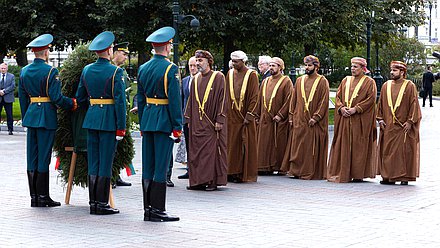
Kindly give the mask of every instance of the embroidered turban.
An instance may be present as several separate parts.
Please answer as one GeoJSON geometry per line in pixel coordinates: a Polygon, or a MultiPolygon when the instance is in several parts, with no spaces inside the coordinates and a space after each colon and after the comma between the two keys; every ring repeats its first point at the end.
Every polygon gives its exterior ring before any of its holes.
{"type": "Polygon", "coordinates": [[[212,68],[214,61],[214,59],[211,53],[207,51],[203,50],[197,50],[195,53],[195,57],[198,58],[205,58],[207,59],[210,66],[210,68],[212,68]]]}
{"type": "Polygon", "coordinates": [[[367,68],[367,63],[365,59],[361,57],[354,57],[351,59],[351,63],[359,64],[362,68],[365,73],[369,73],[370,72],[367,68]]]}
{"type": "Polygon", "coordinates": [[[307,55],[309,56],[304,57],[304,63],[311,63],[319,68],[320,67],[320,63],[319,59],[315,56],[311,55],[307,55]]]}
{"type": "Polygon", "coordinates": [[[404,72],[404,77],[406,77],[407,71],[407,66],[404,62],[400,61],[393,61],[390,63],[390,67],[392,68],[396,68],[400,70],[403,70],[404,72]]]}
{"type": "Polygon", "coordinates": [[[280,66],[282,71],[283,70],[284,70],[285,67],[284,62],[281,58],[277,57],[273,57],[270,62],[270,63],[274,63],[280,66]]]}

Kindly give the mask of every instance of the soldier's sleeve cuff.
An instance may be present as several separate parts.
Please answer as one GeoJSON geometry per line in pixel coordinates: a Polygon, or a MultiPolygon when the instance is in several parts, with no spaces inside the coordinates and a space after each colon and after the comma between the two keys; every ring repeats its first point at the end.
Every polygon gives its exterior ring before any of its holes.
{"type": "Polygon", "coordinates": [[[126,131],[124,130],[117,130],[116,132],[116,136],[125,136],[126,131]]]}

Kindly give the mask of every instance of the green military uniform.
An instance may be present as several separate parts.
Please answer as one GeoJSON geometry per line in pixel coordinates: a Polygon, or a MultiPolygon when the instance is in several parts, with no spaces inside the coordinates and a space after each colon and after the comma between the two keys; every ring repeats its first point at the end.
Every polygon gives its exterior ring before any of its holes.
{"type": "MultiPolygon", "coordinates": [[[[31,196],[31,206],[35,207],[54,206],[59,206],[61,203],[52,201],[49,196],[49,167],[56,128],[57,128],[57,106],[67,109],[72,109],[74,105],[74,100],[66,97],[61,94],[61,85],[58,75],[58,70],[47,64],[45,60],[36,57],[32,63],[23,68],[20,75],[19,88],[19,98],[23,122],[22,125],[28,128],[27,133],[27,171],[31,196]]],[[[52,35],[46,34],[38,37],[26,46],[37,52],[42,52],[48,48],[53,39],[52,35]]]]}
{"type": "MultiPolygon", "coordinates": [[[[167,169],[170,162],[174,141],[169,137],[172,132],[177,139],[182,129],[182,120],[180,87],[177,76],[178,72],[177,66],[168,61],[165,56],[161,55],[155,54],[151,60],[140,66],[138,76],[138,89],[137,94],[140,125],[140,129],[143,135],[142,142],[142,172],[144,199],[144,220],[157,221],[174,221],[180,219],[176,217],[168,216],[165,212],[166,180],[167,169]]],[[[147,42],[152,42],[154,47],[162,46],[166,46],[175,33],[174,29],[170,27],[165,27],[156,31],[147,38],[147,42]]]]}
{"type": "MultiPolygon", "coordinates": [[[[87,65],[83,70],[76,95],[81,107],[89,105],[83,124],[83,128],[88,129],[87,147],[89,184],[90,210],[90,214],[111,214],[120,212],[108,206],[111,173],[113,160],[117,142],[115,137],[122,137],[125,135],[126,113],[125,85],[123,81],[123,70],[116,66],[112,65],[108,59],[100,57],[95,63],[87,65]]],[[[89,50],[100,52],[110,49],[114,39],[114,35],[110,32],[106,31],[97,36],[89,46],[89,50]]]]}

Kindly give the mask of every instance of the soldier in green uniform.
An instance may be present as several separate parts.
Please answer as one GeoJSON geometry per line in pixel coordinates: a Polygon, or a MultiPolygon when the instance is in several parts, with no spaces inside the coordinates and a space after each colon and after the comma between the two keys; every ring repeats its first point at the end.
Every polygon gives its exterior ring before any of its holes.
{"type": "Polygon", "coordinates": [[[175,34],[175,30],[171,27],[163,27],[150,35],[145,41],[151,42],[155,50],[155,53],[152,59],[140,66],[138,76],[138,87],[137,96],[139,112],[140,128],[142,135],[142,176],[144,211],[144,221],[179,221],[178,217],[168,215],[165,211],[166,186],[167,170],[171,158],[173,145],[176,141],[180,141],[182,127],[181,123],[182,121],[180,87],[178,80],[178,69],[176,65],[170,62],[165,58],[170,54],[172,47],[171,40],[175,34]]]}
{"type": "Polygon", "coordinates": [[[84,67],[76,95],[80,106],[81,107],[89,106],[84,120],[83,128],[88,129],[87,145],[88,159],[88,172],[89,194],[90,214],[102,215],[119,213],[119,210],[110,207],[108,203],[113,160],[116,147],[117,141],[122,140],[125,134],[126,120],[126,108],[125,85],[123,78],[123,69],[111,64],[110,61],[113,54],[113,49],[114,33],[106,31],[95,37],[89,47],[89,51],[94,51],[99,57],[97,61],[84,67]]]}
{"type": "Polygon", "coordinates": [[[19,87],[19,98],[23,123],[21,124],[27,128],[27,173],[31,198],[31,207],[51,207],[60,206],[61,204],[52,200],[49,195],[49,166],[51,159],[52,148],[57,127],[57,106],[66,109],[76,109],[76,99],[67,98],[61,94],[61,85],[58,75],[58,70],[50,65],[46,64],[49,56],[49,49],[50,45],[53,40],[53,36],[49,34],[43,34],[35,39],[26,46],[34,51],[35,57],[33,63],[28,65],[22,69],[20,76],[19,87]]]}
{"type": "MultiPolygon", "coordinates": [[[[127,42],[123,42],[121,43],[115,44],[113,48],[113,58],[112,60],[113,64],[123,69],[123,79],[125,83],[125,90],[126,98],[127,102],[126,103],[128,107],[130,105],[130,103],[131,81],[126,70],[125,69],[121,67],[125,62],[129,53],[128,47],[129,43],[127,42]]],[[[116,182],[112,185],[112,188],[116,188],[116,186],[131,186],[131,183],[123,181],[121,177],[119,175],[118,178],[116,182]]]]}

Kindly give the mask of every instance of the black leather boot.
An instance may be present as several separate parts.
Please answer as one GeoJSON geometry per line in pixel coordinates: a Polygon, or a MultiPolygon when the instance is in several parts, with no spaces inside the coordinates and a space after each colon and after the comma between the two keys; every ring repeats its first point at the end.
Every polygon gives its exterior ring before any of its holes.
{"type": "Polygon", "coordinates": [[[174,187],[175,186],[173,182],[171,180],[171,176],[167,176],[167,178],[166,183],[167,187],[174,187]]]}
{"type": "Polygon", "coordinates": [[[61,206],[61,203],[52,200],[49,195],[49,172],[47,172],[43,173],[39,172],[36,181],[37,201],[37,207],[52,207],[61,206]]]}
{"type": "Polygon", "coordinates": [[[150,219],[151,204],[150,203],[150,196],[151,182],[153,182],[149,179],[143,179],[142,181],[143,195],[144,213],[144,221],[149,221],[150,219]]]}
{"type": "Polygon", "coordinates": [[[27,171],[28,181],[30,193],[31,199],[31,207],[37,207],[37,200],[38,198],[36,192],[36,180],[38,172],[36,171],[27,171]]]}
{"type": "Polygon", "coordinates": [[[96,215],[104,215],[115,214],[119,213],[119,210],[117,209],[112,208],[108,203],[109,199],[110,183],[110,178],[108,177],[97,177],[96,182],[96,193],[95,197],[96,201],[96,215]]]}
{"type": "Polygon", "coordinates": [[[161,183],[153,181],[151,182],[150,197],[151,204],[150,217],[149,221],[156,222],[179,221],[179,217],[168,215],[165,210],[166,192],[166,183],[161,183]]]}
{"type": "Polygon", "coordinates": [[[89,175],[88,178],[89,197],[90,213],[91,214],[96,214],[96,204],[97,206],[96,199],[96,186],[97,176],[95,175],[89,175]]]}
{"type": "Polygon", "coordinates": [[[132,184],[128,182],[123,181],[120,176],[119,176],[116,182],[116,186],[131,186],[132,184]]]}

